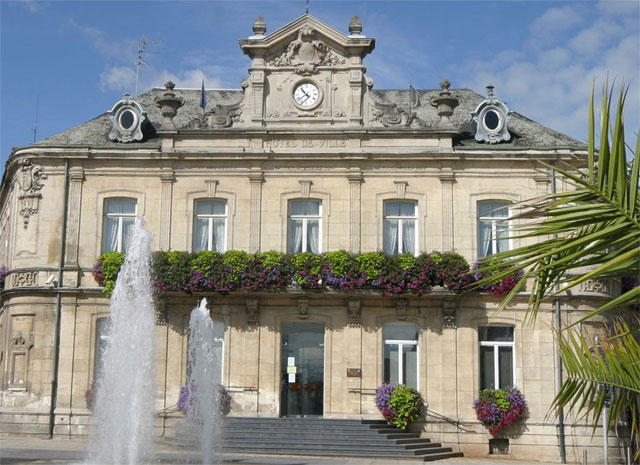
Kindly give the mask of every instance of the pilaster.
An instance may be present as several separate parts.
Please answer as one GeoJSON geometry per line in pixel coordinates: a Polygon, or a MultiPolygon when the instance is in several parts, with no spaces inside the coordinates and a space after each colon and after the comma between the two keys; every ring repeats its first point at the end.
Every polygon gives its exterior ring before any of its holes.
{"type": "Polygon", "coordinates": [[[262,185],[264,181],[264,178],[262,170],[258,169],[253,171],[249,174],[250,186],[250,238],[249,253],[257,253],[260,249],[261,215],[262,193],[262,185]]]}
{"type": "Polygon", "coordinates": [[[170,242],[172,213],[172,198],[173,184],[175,181],[175,177],[173,171],[168,171],[161,174],[161,214],[160,227],[159,244],[160,250],[169,250],[171,246],[170,242]]]}
{"type": "Polygon", "coordinates": [[[65,266],[74,265],[78,265],[79,239],[79,229],[81,206],[82,190],[84,179],[84,171],[82,167],[72,167],[69,173],[69,193],[67,209],[67,226],[65,250],[66,249],[65,266]]]}
{"type": "Polygon", "coordinates": [[[454,237],[454,208],[453,189],[455,181],[455,175],[453,171],[449,169],[441,170],[439,177],[442,188],[442,251],[446,251],[453,250],[455,246],[454,237]]]}
{"type": "Polygon", "coordinates": [[[363,182],[362,172],[358,171],[353,171],[348,174],[350,201],[350,251],[353,253],[359,253],[361,249],[361,186],[363,182]]]}

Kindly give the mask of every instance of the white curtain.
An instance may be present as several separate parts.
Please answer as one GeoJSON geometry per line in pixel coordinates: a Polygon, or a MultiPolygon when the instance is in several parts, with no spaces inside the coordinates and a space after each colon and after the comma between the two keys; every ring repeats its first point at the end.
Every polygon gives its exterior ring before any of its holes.
{"type": "Polygon", "coordinates": [[[225,219],[213,219],[213,251],[224,252],[225,250],[225,219]]]}
{"type": "Polygon", "coordinates": [[[302,221],[300,220],[289,219],[288,238],[288,243],[287,252],[291,254],[293,253],[297,253],[302,251],[302,221]]]}
{"type": "Polygon", "coordinates": [[[385,220],[384,226],[383,239],[384,243],[383,245],[385,253],[390,255],[397,254],[398,248],[398,220],[385,220]]]}
{"type": "Polygon", "coordinates": [[[208,219],[196,218],[194,225],[194,242],[193,247],[194,251],[200,251],[208,249],[208,229],[209,221],[208,219]]]}
{"type": "Polygon", "coordinates": [[[103,240],[102,247],[102,253],[104,253],[117,250],[118,230],[118,218],[112,218],[106,217],[104,224],[103,240]]]}
{"type": "Polygon", "coordinates": [[[402,253],[415,254],[415,248],[416,244],[415,239],[415,221],[409,220],[411,221],[403,221],[402,228],[402,237],[403,241],[402,248],[402,253]]]}
{"type": "Polygon", "coordinates": [[[478,223],[479,250],[479,257],[481,258],[485,257],[490,253],[491,245],[491,233],[492,235],[491,222],[489,221],[484,221],[480,220],[478,223]]]}
{"type": "Polygon", "coordinates": [[[502,239],[508,237],[508,225],[504,222],[499,222],[496,224],[497,242],[496,240],[497,246],[497,252],[500,252],[508,250],[508,239],[502,239]]]}
{"type": "Polygon", "coordinates": [[[122,222],[122,252],[126,253],[130,245],[131,229],[135,221],[135,218],[127,217],[123,217],[125,218],[121,218],[122,222]]]}
{"type": "Polygon", "coordinates": [[[319,224],[318,220],[307,220],[307,252],[310,252],[316,254],[319,252],[319,224]]]}

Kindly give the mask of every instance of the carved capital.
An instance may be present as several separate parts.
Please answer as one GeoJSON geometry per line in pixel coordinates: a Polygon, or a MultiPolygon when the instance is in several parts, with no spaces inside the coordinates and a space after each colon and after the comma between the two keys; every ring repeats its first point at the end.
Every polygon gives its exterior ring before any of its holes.
{"type": "Polygon", "coordinates": [[[443,316],[443,327],[449,329],[453,329],[457,328],[456,315],[456,300],[453,298],[447,298],[442,300],[443,316]]]}
{"type": "Polygon", "coordinates": [[[246,303],[246,309],[247,321],[248,325],[253,326],[258,326],[258,296],[248,296],[246,303]]]}

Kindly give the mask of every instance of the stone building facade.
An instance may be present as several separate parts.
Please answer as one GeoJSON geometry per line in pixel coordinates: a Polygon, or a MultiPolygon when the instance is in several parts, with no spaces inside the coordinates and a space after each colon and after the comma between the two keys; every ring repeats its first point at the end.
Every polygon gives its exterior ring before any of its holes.
{"type": "MultiPolygon", "coordinates": [[[[445,80],[437,90],[375,90],[362,62],[375,46],[355,16],[344,35],[307,14],[268,35],[260,17],[253,25],[253,34],[239,43],[252,62],[239,90],[207,90],[205,108],[200,90],[154,89],[134,99],[126,95],[110,111],[82,125],[11,153],[0,191],[0,262],[7,270],[0,310],[0,432],[31,434],[86,435],[90,414],[84,397],[97,369],[103,323],[109,312],[109,301],[92,277],[92,266],[104,251],[126,249],[127,225],[139,215],[155,235],[154,250],[231,250],[323,253],[342,249],[355,254],[382,250],[390,254],[456,250],[471,263],[495,250],[517,245],[496,239],[505,223],[499,207],[551,191],[552,177],[538,170],[538,161],[585,163],[586,146],[509,110],[489,86],[487,97],[466,89],[453,89],[445,80]]],[[[233,292],[228,295],[167,293],[159,304],[156,332],[156,394],[158,434],[166,434],[181,415],[174,410],[179,388],[185,383],[188,316],[200,297],[207,296],[212,317],[219,322],[223,382],[232,394],[232,416],[316,415],[340,418],[380,418],[374,404],[374,389],[384,381],[404,381],[419,388],[429,409],[422,426],[424,433],[473,457],[489,454],[489,434],[476,419],[472,404],[482,387],[513,383],[525,394],[531,412],[523,434],[510,440],[510,457],[559,461],[558,424],[544,416],[557,389],[553,305],[545,304],[534,326],[524,324],[526,292],[501,314],[493,315],[501,299],[482,293],[462,293],[435,288],[427,294],[390,296],[374,290],[344,291],[291,289],[286,292],[233,292]],[[314,387],[293,393],[287,367],[299,365],[302,385],[314,387]]],[[[573,322],[617,291],[609,283],[593,283],[572,296],[560,298],[563,326],[573,322]]],[[[565,427],[568,461],[581,462],[583,448],[599,457],[588,426],[571,417],[565,427]]]]}

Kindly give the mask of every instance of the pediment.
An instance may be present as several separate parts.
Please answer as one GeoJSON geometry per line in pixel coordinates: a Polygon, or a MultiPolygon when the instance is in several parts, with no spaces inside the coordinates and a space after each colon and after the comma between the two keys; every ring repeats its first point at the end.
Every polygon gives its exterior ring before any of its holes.
{"type": "Polygon", "coordinates": [[[374,39],[358,35],[345,35],[308,14],[306,14],[269,35],[256,35],[244,40],[240,40],[240,45],[243,51],[253,59],[260,59],[263,65],[269,68],[292,68],[298,74],[306,75],[314,73],[321,66],[338,66],[347,64],[348,60],[353,57],[358,57],[360,63],[362,58],[373,50],[375,43],[374,39]]]}

